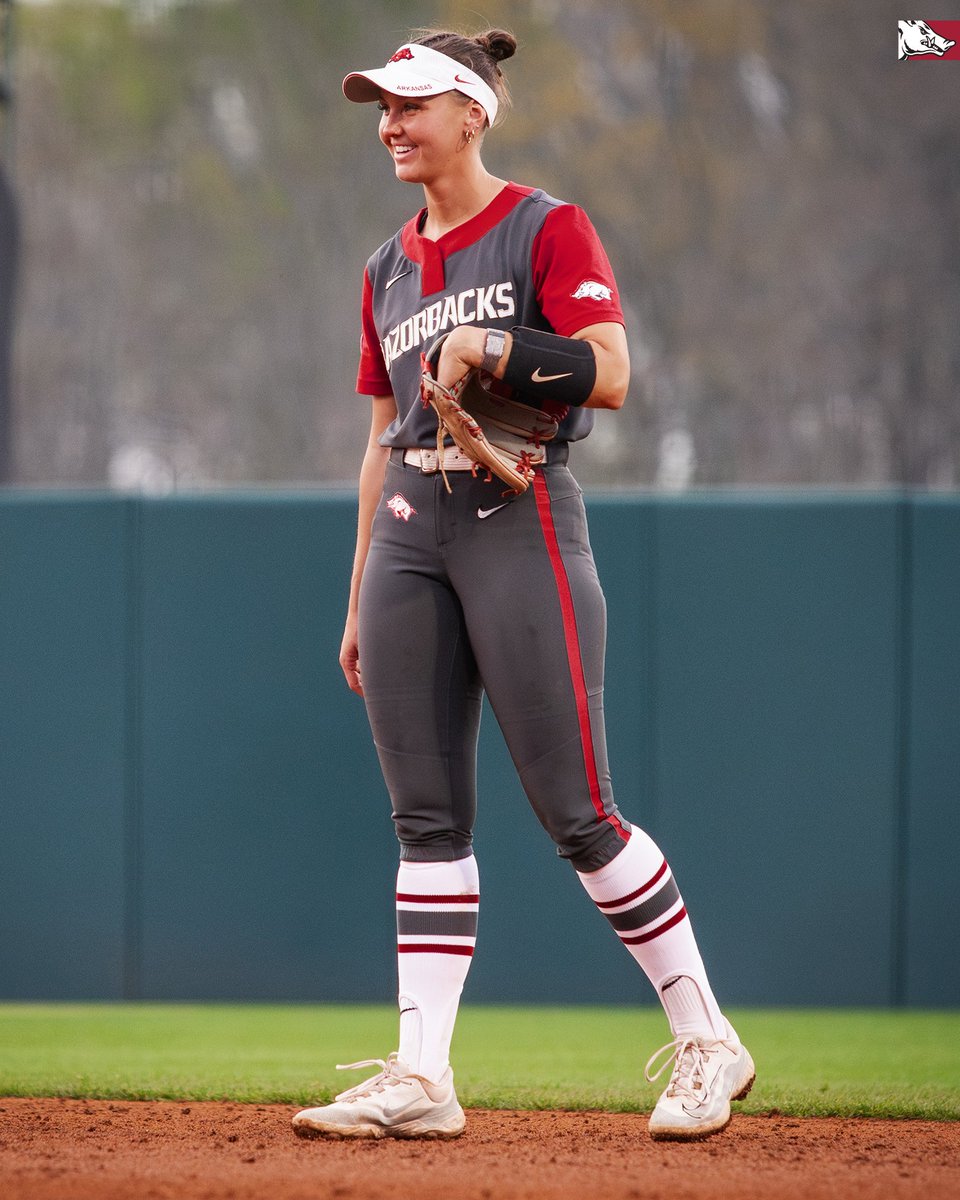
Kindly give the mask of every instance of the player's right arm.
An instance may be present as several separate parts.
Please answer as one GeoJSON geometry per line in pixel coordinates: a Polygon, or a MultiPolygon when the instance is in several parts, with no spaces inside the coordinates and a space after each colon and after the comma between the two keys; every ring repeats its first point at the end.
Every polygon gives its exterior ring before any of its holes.
{"type": "Polygon", "coordinates": [[[372,522],[381,496],[385,472],[390,450],[379,444],[379,437],[398,414],[393,395],[372,397],[372,417],[369,437],[360,472],[357,542],[351,581],[347,615],[339,660],[349,688],[359,695],[363,695],[360,665],[357,628],[359,590],[370,542],[372,522]]]}

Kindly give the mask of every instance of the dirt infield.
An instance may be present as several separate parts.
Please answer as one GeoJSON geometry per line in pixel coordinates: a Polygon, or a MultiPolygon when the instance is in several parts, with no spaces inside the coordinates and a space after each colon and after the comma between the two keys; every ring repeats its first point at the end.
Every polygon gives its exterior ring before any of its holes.
{"type": "Polygon", "coordinates": [[[443,1143],[306,1141],[295,1138],[288,1127],[294,1107],[198,1103],[0,1099],[0,1196],[8,1200],[385,1200],[682,1200],[802,1200],[897,1200],[902,1197],[944,1200],[960,1197],[960,1123],[901,1122],[736,1116],[727,1131],[705,1143],[685,1145],[650,1142],[642,1116],[594,1113],[470,1111],[467,1131],[459,1140],[443,1143]]]}

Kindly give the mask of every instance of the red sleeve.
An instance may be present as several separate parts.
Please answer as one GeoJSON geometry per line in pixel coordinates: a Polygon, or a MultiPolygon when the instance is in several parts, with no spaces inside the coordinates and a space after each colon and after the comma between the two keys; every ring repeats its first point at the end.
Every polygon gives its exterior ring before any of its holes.
{"type": "Polygon", "coordinates": [[[379,339],[373,318],[372,297],[372,288],[368,274],[365,269],[363,283],[360,349],[360,358],[356,390],[360,394],[372,396],[392,395],[392,385],[385,364],[379,339]]]}
{"type": "Polygon", "coordinates": [[[568,337],[587,326],[602,322],[625,324],[612,268],[594,227],[584,211],[577,206],[565,204],[554,209],[547,217],[533,244],[532,265],[539,307],[557,334],[568,337]]]}

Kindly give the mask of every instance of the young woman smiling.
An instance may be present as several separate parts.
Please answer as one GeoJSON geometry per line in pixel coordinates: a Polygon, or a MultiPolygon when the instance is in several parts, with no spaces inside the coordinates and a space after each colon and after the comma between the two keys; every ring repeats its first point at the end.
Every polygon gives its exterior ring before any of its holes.
{"type": "Polygon", "coordinates": [[[349,74],[342,85],[347,99],[380,105],[379,135],[401,181],[422,186],[426,206],[371,256],[364,271],[358,392],[372,400],[372,423],[360,475],[357,546],[340,661],[348,686],[364,698],[401,846],[396,895],[400,1025],[398,1051],[354,1066],[378,1066],[379,1072],[326,1105],[300,1111],[292,1122],[301,1136],[454,1137],[465,1127],[448,1060],[454,1022],[478,933],[479,877],[472,836],[476,807],[476,752],[482,697],[487,695],[531,806],[589,895],[654,985],[671,1027],[672,1039],[647,1065],[673,1074],[649,1122],[654,1138],[700,1139],[726,1126],[732,1101],[748,1093],[754,1065],[714,998],[678,886],[659,847],[616,808],[606,756],[603,705],[605,607],[590,546],[580,488],[567,465],[570,445],[589,435],[595,408],[619,409],[626,396],[630,372],[622,309],[610,263],[583,209],[488,173],[481,156],[484,140],[507,106],[508,92],[499,64],[517,49],[512,34],[494,29],[477,37],[435,31],[399,47],[385,67],[349,74]],[[448,386],[478,367],[492,390],[520,402],[557,426],[555,437],[524,452],[532,484],[519,495],[475,474],[471,461],[451,444],[438,450],[436,414],[419,397],[423,354],[443,335],[435,377],[448,386]]]}

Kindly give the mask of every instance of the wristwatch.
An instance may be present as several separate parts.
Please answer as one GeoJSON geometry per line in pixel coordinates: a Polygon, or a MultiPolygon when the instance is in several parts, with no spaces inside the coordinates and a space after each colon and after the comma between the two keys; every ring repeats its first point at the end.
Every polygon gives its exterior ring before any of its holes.
{"type": "Polygon", "coordinates": [[[487,329],[483,356],[480,366],[483,371],[493,374],[503,355],[505,346],[505,331],[494,329],[487,329]]]}

